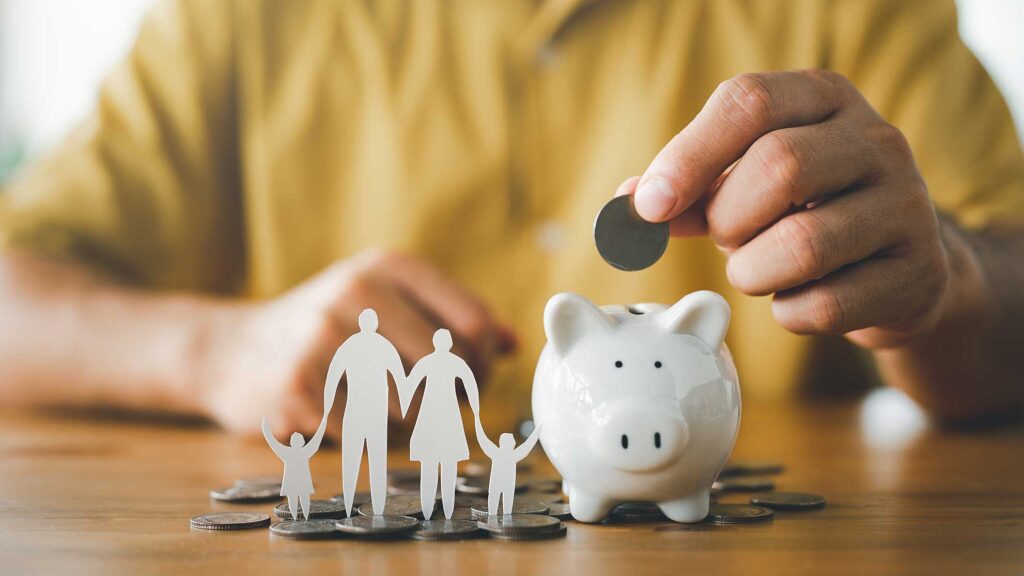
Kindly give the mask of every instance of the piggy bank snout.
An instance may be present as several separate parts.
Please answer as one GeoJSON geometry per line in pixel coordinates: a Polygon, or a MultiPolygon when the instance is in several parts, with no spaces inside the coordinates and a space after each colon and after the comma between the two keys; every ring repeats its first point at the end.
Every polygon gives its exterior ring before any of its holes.
{"type": "Polygon", "coordinates": [[[591,435],[590,446],[594,454],[606,464],[617,469],[633,472],[648,472],[664,468],[680,456],[688,440],[688,428],[679,414],[672,415],[662,407],[652,403],[621,403],[609,408],[597,425],[596,433],[591,435]]]}

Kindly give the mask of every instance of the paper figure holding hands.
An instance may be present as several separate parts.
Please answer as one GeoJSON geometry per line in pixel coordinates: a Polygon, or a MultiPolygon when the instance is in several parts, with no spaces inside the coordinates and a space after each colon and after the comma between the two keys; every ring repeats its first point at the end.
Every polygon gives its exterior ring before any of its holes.
{"type": "Polygon", "coordinates": [[[450,520],[453,514],[458,462],[469,458],[469,452],[456,393],[456,379],[461,380],[474,415],[479,413],[479,405],[477,384],[471,370],[465,361],[451,352],[452,340],[449,330],[438,329],[433,336],[435,351],[417,362],[406,381],[406,391],[401,396],[403,417],[421,381],[427,379],[418,417],[410,441],[410,460],[421,462],[421,502],[424,518],[430,519],[435,505],[438,479],[440,474],[442,503],[445,517],[450,520]]]}
{"type": "Polygon", "coordinates": [[[302,435],[296,432],[291,435],[290,446],[286,446],[277,441],[270,429],[268,420],[264,417],[262,423],[262,430],[263,434],[274,453],[284,462],[284,473],[281,485],[280,495],[287,497],[288,506],[292,519],[297,520],[296,499],[300,503],[303,516],[308,521],[310,510],[310,499],[314,491],[310,470],[309,460],[317,451],[325,433],[327,421],[325,417],[309,442],[305,443],[302,435]]]}
{"type": "Polygon", "coordinates": [[[324,408],[325,420],[331,409],[342,374],[347,374],[347,397],[342,424],[342,491],[347,515],[351,516],[352,503],[365,443],[369,470],[371,502],[374,515],[383,515],[386,499],[387,475],[388,373],[394,378],[400,397],[406,375],[397,350],[386,338],[377,332],[378,318],[374,310],[367,308],[358,316],[359,331],[348,338],[338,349],[329,367],[324,392],[324,408]]]}
{"type": "Polygon", "coordinates": [[[530,435],[523,443],[516,447],[514,437],[511,433],[500,434],[498,446],[490,441],[483,429],[480,419],[476,418],[475,423],[478,442],[484,452],[492,460],[488,489],[488,515],[493,516],[498,514],[500,499],[505,514],[512,514],[516,483],[516,473],[517,463],[524,459],[531,452],[539,437],[541,426],[537,426],[530,435]]]}

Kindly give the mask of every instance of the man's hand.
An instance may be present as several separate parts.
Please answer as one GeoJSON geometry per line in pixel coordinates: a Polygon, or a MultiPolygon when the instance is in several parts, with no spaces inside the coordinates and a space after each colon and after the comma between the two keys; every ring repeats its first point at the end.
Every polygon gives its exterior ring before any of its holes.
{"type": "Polygon", "coordinates": [[[800,334],[844,333],[861,347],[882,348],[903,344],[938,323],[950,297],[950,259],[940,237],[940,225],[903,134],[879,116],[846,78],[830,72],[814,70],[741,75],[721,84],[695,119],[663,148],[643,175],[623,182],[617,194],[634,193],[639,215],[652,222],[670,221],[674,235],[708,234],[728,256],[727,272],[730,283],[749,295],[773,295],[772,312],[781,326],[800,334]]]}
{"type": "MultiPolygon", "coordinates": [[[[450,329],[456,341],[457,353],[472,362],[477,373],[484,374],[494,357],[509,352],[514,344],[509,330],[501,326],[478,299],[430,266],[409,257],[372,252],[336,264],[275,300],[251,305],[232,305],[217,315],[209,329],[198,378],[206,387],[203,402],[209,415],[228,428],[244,431],[253,429],[257,416],[267,413],[280,434],[296,431],[311,432],[320,424],[323,413],[323,385],[328,366],[338,346],[358,329],[357,317],[364,308],[375,308],[380,318],[379,332],[393,343],[408,366],[432,351],[432,333],[441,325],[450,329]]],[[[401,419],[397,395],[392,394],[391,417],[401,419]]],[[[336,417],[328,430],[337,436],[336,417]]]]}

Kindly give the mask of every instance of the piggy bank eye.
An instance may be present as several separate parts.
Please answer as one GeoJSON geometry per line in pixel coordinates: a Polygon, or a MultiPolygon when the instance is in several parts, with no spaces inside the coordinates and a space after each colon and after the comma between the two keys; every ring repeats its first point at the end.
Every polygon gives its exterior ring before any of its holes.
{"type": "Polygon", "coordinates": [[[655,367],[660,369],[662,366],[662,362],[660,361],[655,361],[654,365],[655,367]]]}
{"type": "Polygon", "coordinates": [[[623,365],[622,361],[617,360],[615,363],[615,367],[617,368],[621,368],[623,365]]]}

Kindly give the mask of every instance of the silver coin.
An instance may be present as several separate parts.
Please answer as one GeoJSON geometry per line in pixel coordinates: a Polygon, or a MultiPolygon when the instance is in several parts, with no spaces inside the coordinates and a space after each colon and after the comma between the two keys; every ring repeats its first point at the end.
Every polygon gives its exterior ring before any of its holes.
{"type": "Polygon", "coordinates": [[[666,249],[669,237],[669,226],[668,222],[658,223],[650,223],[641,218],[635,208],[632,195],[624,195],[612,199],[601,209],[594,223],[594,236],[597,249],[604,260],[616,268],[626,271],[635,271],[645,269],[658,261],[666,249]]]}
{"type": "MultiPolygon", "coordinates": [[[[537,514],[542,515],[547,513],[549,509],[549,505],[543,502],[536,500],[525,500],[515,499],[512,508],[511,512],[504,510],[504,503],[499,503],[499,514],[510,514],[514,515],[527,514],[537,514]]],[[[473,515],[479,518],[487,517],[489,513],[487,505],[471,507],[473,515]]]]}
{"type": "Polygon", "coordinates": [[[213,490],[209,493],[210,497],[218,501],[246,503],[270,501],[281,500],[280,486],[254,485],[248,486],[233,486],[217,490],[213,490]]]}
{"type": "Polygon", "coordinates": [[[560,522],[553,530],[518,532],[511,532],[491,533],[490,536],[494,539],[506,541],[520,541],[543,540],[564,537],[567,535],[567,528],[566,524],[560,522]]]}
{"type": "Polygon", "coordinates": [[[417,530],[410,535],[413,539],[434,541],[467,539],[481,536],[483,533],[475,521],[457,520],[446,520],[429,520],[421,521],[417,530]]]}
{"type": "Polygon", "coordinates": [[[501,516],[489,516],[478,521],[478,526],[492,534],[500,534],[505,535],[513,533],[530,532],[543,532],[557,530],[562,523],[555,517],[532,514],[513,514],[501,516]]]}
{"type": "Polygon", "coordinates": [[[784,466],[776,462],[755,460],[735,460],[727,462],[718,477],[748,476],[746,475],[773,475],[778,474],[784,471],[784,466]]]}
{"type": "Polygon", "coordinates": [[[275,523],[270,526],[270,533],[275,536],[293,539],[326,539],[339,537],[341,534],[335,525],[335,520],[325,519],[311,519],[295,521],[288,520],[275,523]]]}
{"type": "MultiPolygon", "coordinates": [[[[460,464],[466,476],[488,476],[490,469],[490,462],[482,460],[469,460],[460,464]]],[[[521,464],[518,469],[522,470],[521,464]]]]}
{"type": "MultiPolygon", "coordinates": [[[[396,495],[389,495],[385,504],[382,516],[401,516],[422,517],[422,511],[421,502],[419,494],[400,494],[396,495]]],[[[363,516],[374,516],[372,503],[364,503],[356,508],[357,512],[363,516]]]]}
{"type": "Polygon", "coordinates": [[[621,523],[659,521],[667,519],[656,504],[643,502],[632,502],[621,504],[615,507],[609,516],[608,522],[621,523]]]}
{"type": "Polygon", "coordinates": [[[266,514],[246,512],[223,512],[202,515],[191,518],[190,524],[192,528],[207,530],[240,530],[267,527],[270,523],[270,517],[266,514]]]}
{"type": "Polygon", "coordinates": [[[764,507],[756,506],[732,504],[720,504],[714,503],[710,505],[707,521],[717,524],[746,524],[764,522],[772,520],[774,514],[772,510],[764,507]]]}
{"type": "Polygon", "coordinates": [[[737,477],[725,478],[718,480],[712,485],[712,489],[722,492],[752,492],[769,491],[774,489],[774,482],[770,478],[741,476],[737,477]]]}
{"type": "MultiPolygon", "coordinates": [[[[356,507],[365,503],[371,502],[371,492],[357,492],[353,495],[350,495],[353,507],[356,507]]],[[[344,498],[343,494],[336,494],[329,499],[334,502],[344,503],[344,498]]]]}
{"type": "Polygon", "coordinates": [[[243,488],[250,487],[275,487],[278,492],[280,491],[281,481],[281,476],[265,475],[254,476],[237,479],[235,481],[235,486],[243,488]]]}
{"type": "Polygon", "coordinates": [[[569,504],[565,503],[548,503],[548,510],[547,515],[563,520],[572,518],[569,504]]]}
{"type": "MultiPolygon", "coordinates": [[[[345,508],[342,502],[330,500],[310,500],[309,519],[339,519],[346,517],[345,508]]],[[[292,516],[287,503],[280,503],[274,510],[275,516],[284,520],[295,520],[292,516]]],[[[300,509],[301,507],[297,504],[296,511],[300,519],[305,518],[305,514],[300,509]]]]}
{"type": "Polygon", "coordinates": [[[821,508],[826,505],[826,500],[821,496],[812,494],[777,492],[772,492],[751,497],[750,504],[771,508],[777,510],[807,510],[821,508]]]}
{"type": "Polygon", "coordinates": [[[419,520],[406,516],[353,516],[355,517],[337,520],[335,524],[338,530],[350,534],[368,537],[379,537],[384,538],[405,535],[415,531],[419,525],[419,520]]]}
{"type": "Polygon", "coordinates": [[[474,476],[458,477],[456,484],[456,492],[464,494],[475,495],[486,494],[488,491],[488,479],[474,476]]]}

